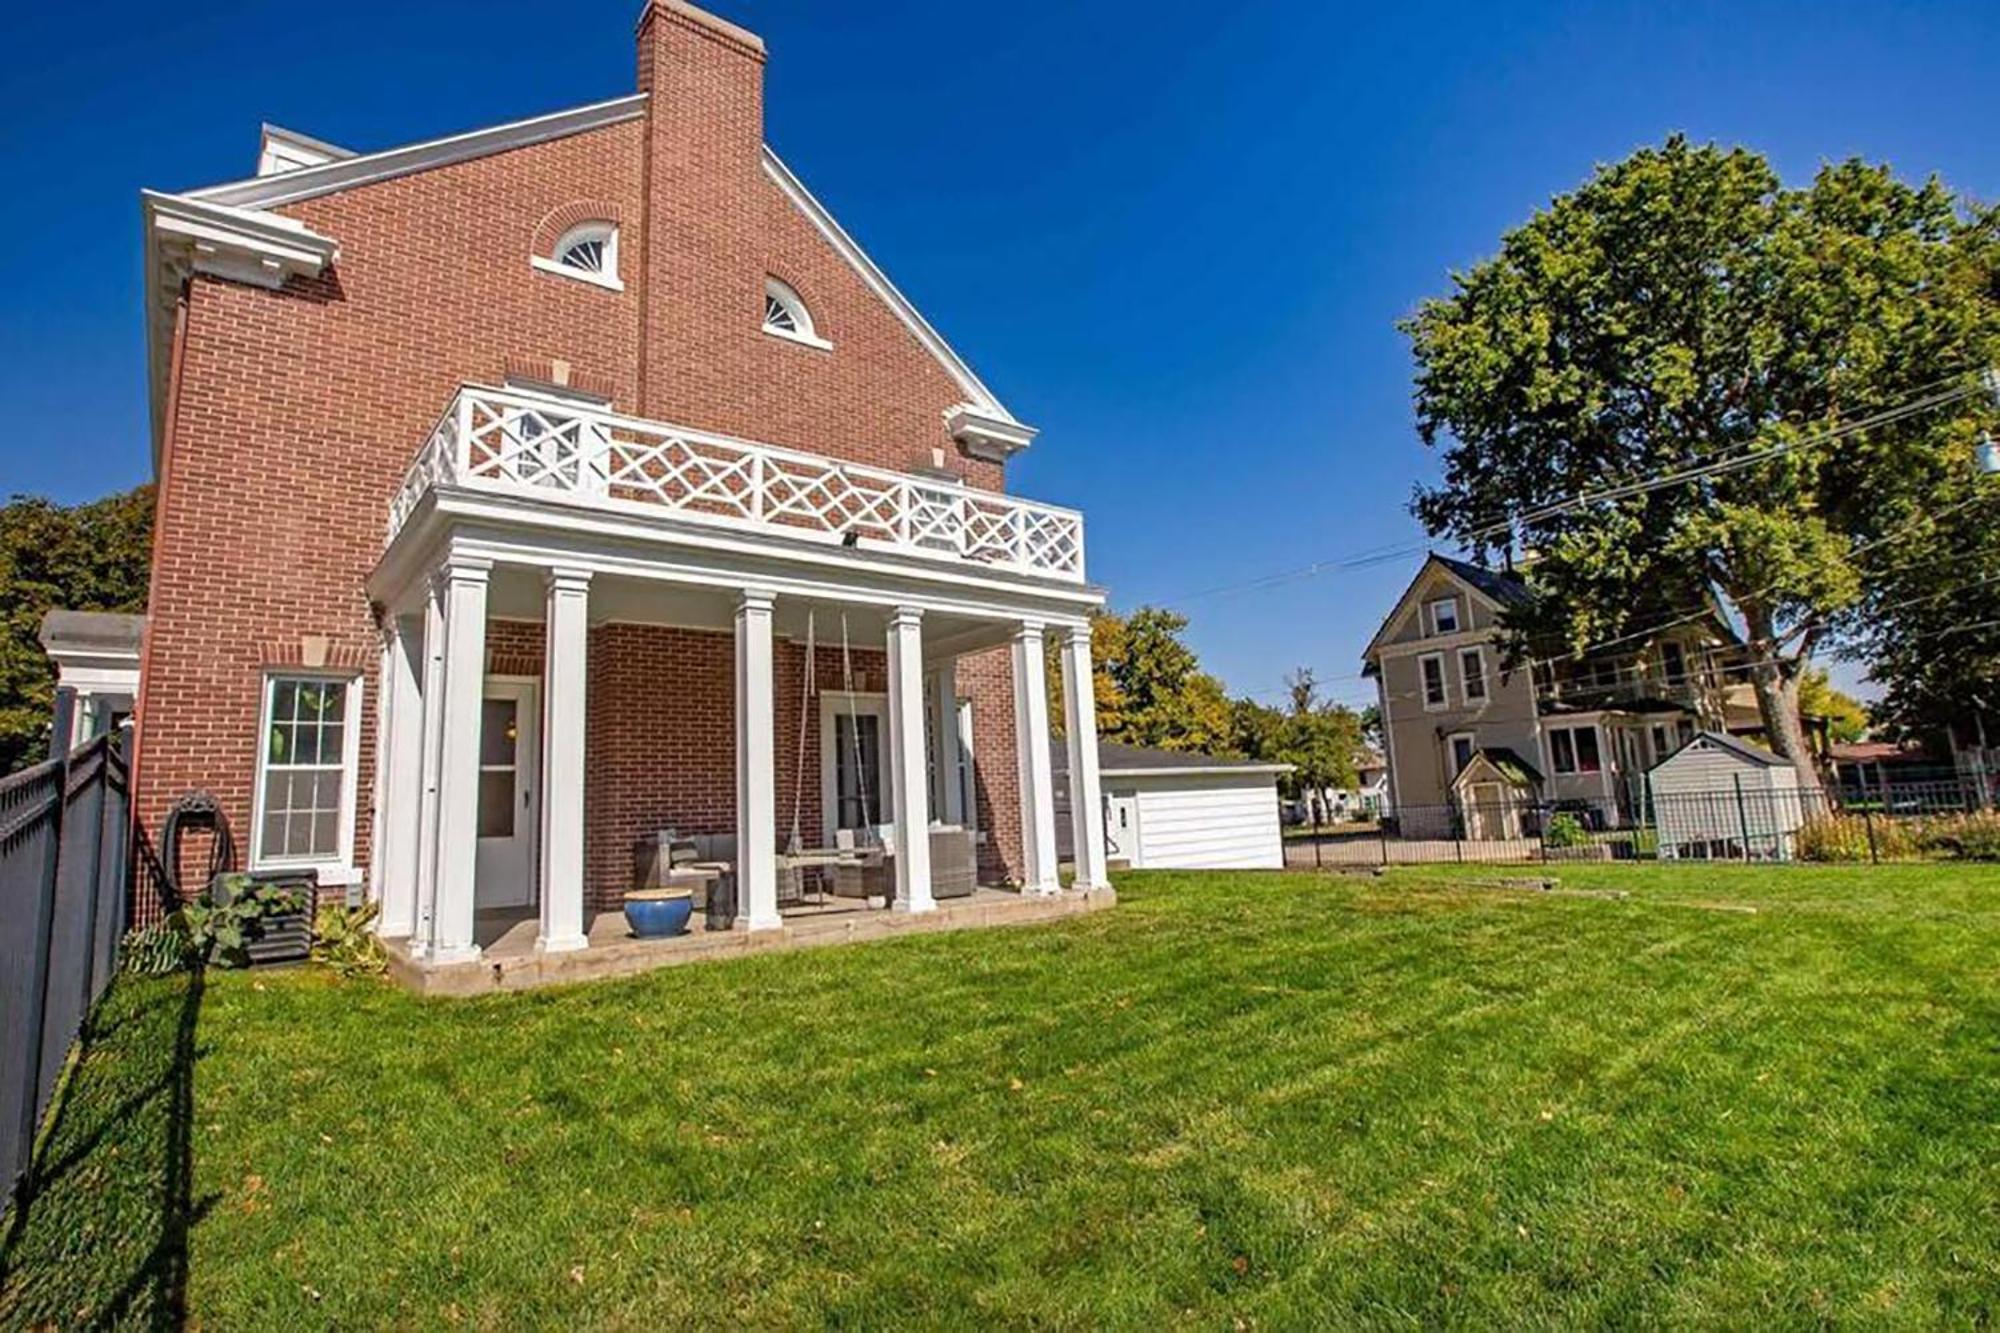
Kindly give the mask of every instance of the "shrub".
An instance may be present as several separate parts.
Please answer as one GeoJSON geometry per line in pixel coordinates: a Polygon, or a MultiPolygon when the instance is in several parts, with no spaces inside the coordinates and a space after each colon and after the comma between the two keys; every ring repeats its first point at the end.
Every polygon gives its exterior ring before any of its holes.
{"type": "Polygon", "coordinates": [[[1873,859],[1900,859],[1915,855],[1920,849],[1918,841],[1908,826],[1893,819],[1845,812],[1817,815],[1809,819],[1798,829],[1795,848],[1800,859],[1823,862],[1867,862],[1873,859]]]}
{"type": "Polygon", "coordinates": [[[200,964],[215,962],[227,967],[248,966],[248,945],[260,936],[266,919],[304,911],[304,902],[298,893],[283,887],[255,882],[250,876],[238,873],[219,876],[197,898],[181,907],[167,919],[170,926],[184,935],[189,950],[200,964]]]}
{"type": "Polygon", "coordinates": [[[1578,816],[1569,812],[1558,812],[1549,819],[1543,835],[1544,846],[1555,848],[1568,848],[1582,846],[1589,841],[1588,834],[1578,816]]]}
{"type": "Polygon", "coordinates": [[[187,934],[163,920],[128,932],[121,941],[119,952],[119,969],[125,973],[139,975],[163,975],[179,971],[189,966],[193,960],[187,934]]]}
{"type": "Polygon", "coordinates": [[[314,939],[311,950],[311,957],[343,977],[378,975],[386,970],[388,959],[380,940],[370,927],[378,914],[378,905],[371,903],[353,909],[331,903],[320,908],[314,923],[314,939]]]}
{"type": "Polygon", "coordinates": [[[2000,812],[1981,811],[1972,813],[1940,815],[1923,821],[1917,835],[1920,847],[1929,853],[1973,861],[2000,861],[2000,812]]]}

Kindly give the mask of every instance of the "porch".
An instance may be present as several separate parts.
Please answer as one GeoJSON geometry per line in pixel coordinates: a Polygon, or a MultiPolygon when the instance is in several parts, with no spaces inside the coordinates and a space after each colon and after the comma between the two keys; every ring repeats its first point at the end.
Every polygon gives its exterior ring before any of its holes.
{"type": "Polygon", "coordinates": [[[1080,518],[1008,497],[624,418],[553,395],[466,389],[457,398],[392,505],[389,543],[369,585],[383,631],[373,874],[384,938],[397,942],[399,969],[478,979],[477,989],[638,969],[739,948],[853,937],[866,921],[920,916],[959,925],[1071,910],[1108,897],[1098,805],[1087,614],[1103,597],[1083,583],[1080,518]],[[669,833],[727,843],[722,871],[737,904],[732,929],[642,944],[625,939],[619,899],[633,884],[634,843],[669,833]],[[1087,770],[1076,834],[1078,896],[1059,891],[1044,656],[1051,639],[1062,663],[1072,764],[1087,770]],[[870,848],[887,880],[875,907],[780,904],[787,857],[870,848]],[[932,883],[936,843],[978,845],[982,883],[1019,892],[938,902],[932,883]],[[555,967],[549,958],[574,951],[593,960],[555,967]]]}
{"type": "Polygon", "coordinates": [[[455,964],[429,964],[411,955],[407,941],[389,941],[392,977],[410,989],[425,995],[467,996],[632,975],[693,962],[764,952],[786,951],[889,938],[909,933],[1042,923],[1099,910],[1116,902],[1115,892],[1108,886],[1093,890],[1065,890],[1051,895],[981,886],[968,897],[938,903],[936,910],[921,914],[894,913],[853,900],[834,899],[784,908],[779,927],[770,930],[708,929],[698,912],[685,935],[644,940],[632,936],[620,911],[601,911],[589,915],[587,948],[552,953],[538,947],[539,921],[537,913],[518,909],[479,914],[474,930],[483,952],[477,959],[455,964]]]}

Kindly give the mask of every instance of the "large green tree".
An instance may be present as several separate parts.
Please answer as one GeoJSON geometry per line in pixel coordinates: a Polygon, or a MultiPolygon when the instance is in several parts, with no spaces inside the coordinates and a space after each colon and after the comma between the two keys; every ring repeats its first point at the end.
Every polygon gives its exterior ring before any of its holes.
{"type": "Polygon", "coordinates": [[[1416,417],[1424,440],[1443,449],[1442,481],[1418,490],[1412,509],[1433,534],[1451,536],[1478,555],[1533,551],[1531,606],[1509,617],[1516,650],[1544,655],[1619,640],[1717,601],[1745,630],[1751,674],[1769,743],[1804,768],[1810,764],[1798,708],[1799,678],[1816,649],[1859,605],[1881,567],[1934,539],[1936,517],[1970,477],[1970,440],[1986,409],[1977,397],[1961,397],[1890,424],[1808,447],[1805,442],[1957,384],[2000,353],[2000,316],[1990,262],[1996,215],[1961,201],[1937,181],[1909,185],[1884,167],[1852,160],[1824,167],[1806,188],[1786,188],[1758,153],[1673,139],[1606,167],[1503,238],[1499,255],[1454,275],[1452,293],[1426,302],[1404,325],[1416,355],[1416,417]],[[1537,507],[1631,480],[1748,455],[1767,446],[1799,446],[1700,480],[1536,516],[1537,507]]]}
{"type": "MultiPolygon", "coordinates": [[[[1181,639],[1187,625],[1186,617],[1159,608],[1141,607],[1127,618],[1101,612],[1092,619],[1092,650],[1099,736],[1104,740],[1176,751],[1223,753],[1230,749],[1233,710],[1218,679],[1200,669],[1198,657],[1181,639]]],[[[1062,674],[1052,645],[1047,672],[1052,720],[1062,717],[1062,674]]]]}
{"type": "Polygon", "coordinates": [[[11,772],[42,757],[47,747],[54,687],[54,670],[38,640],[41,618],[51,607],[124,612],[144,610],[147,595],[154,489],[149,485],[91,503],[66,508],[39,497],[16,496],[0,508],[0,772],[11,772]]]}

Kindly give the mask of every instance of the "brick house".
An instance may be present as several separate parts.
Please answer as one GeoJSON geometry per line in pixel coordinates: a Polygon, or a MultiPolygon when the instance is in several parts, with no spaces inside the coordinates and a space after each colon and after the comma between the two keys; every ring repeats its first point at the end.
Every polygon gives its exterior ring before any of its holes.
{"type": "MultiPolygon", "coordinates": [[[[380,901],[382,931],[433,963],[478,957],[481,918],[499,911],[534,917],[540,950],[574,949],[631,883],[634,841],[656,832],[735,835],[740,930],[778,926],[783,851],[887,832],[899,911],[933,907],[927,841],[894,831],[943,825],[973,832],[982,881],[1057,892],[1043,645],[1054,638],[1071,679],[1089,680],[1088,614],[1104,600],[1085,580],[1081,515],[1005,494],[1006,461],[1033,438],[762,141],[763,41],[680,0],[650,0],[638,21],[636,94],[429,142],[364,155],[268,126],[255,178],[144,200],[158,525],[138,711],[137,802],[148,827],[190,788],[218,795],[253,869],[290,868],[380,901]]],[[[1072,688],[1067,733],[1096,811],[1094,721],[1072,688]]],[[[1102,826],[1087,820],[1077,870],[1085,888],[1104,884],[1102,826]]]]}

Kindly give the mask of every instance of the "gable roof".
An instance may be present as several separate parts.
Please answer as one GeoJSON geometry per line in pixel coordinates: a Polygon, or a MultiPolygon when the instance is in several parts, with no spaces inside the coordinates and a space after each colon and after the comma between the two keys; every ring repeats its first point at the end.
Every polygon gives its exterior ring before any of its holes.
{"type": "Polygon", "coordinates": [[[1432,569],[1441,570],[1471,593],[1497,608],[1525,603],[1530,598],[1526,584],[1518,575],[1489,569],[1433,552],[1427,552],[1426,558],[1371,638],[1362,655],[1368,671],[1374,670],[1374,657],[1391,628],[1409,607],[1420,584],[1432,569]]]}
{"type": "Polygon", "coordinates": [[[1693,739],[1655,766],[1655,770],[1666,767],[1703,745],[1723,751],[1745,761],[1767,768],[1782,768],[1791,766],[1790,762],[1762,748],[1725,733],[1703,730],[1696,733],[1693,739]]]}
{"type": "MultiPolygon", "coordinates": [[[[1292,765],[1235,759],[1191,752],[1169,751],[1100,740],[1098,744],[1100,773],[1127,776],[1154,776],[1184,773],[1190,775],[1205,773],[1216,775],[1266,774],[1276,775],[1292,771],[1292,765]]],[[[1067,774],[1067,744],[1059,738],[1051,741],[1053,772],[1067,774]]]]}
{"type": "Polygon", "coordinates": [[[1540,771],[1511,748],[1498,746],[1483,746],[1476,749],[1470,761],[1453,781],[1454,788],[1471,771],[1473,764],[1483,761],[1508,781],[1518,786],[1527,787],[1538,787],[1543,780],[1540,771]]]}
{"type": "MultiPolygon", "coordinates": [[[[162,315],[157,268],[162,262],[151,217],[163,203],[227,220],[349,189],[479,158],[635,119],[645,114],[647,94],[638,93],[517,121],[369,153],[324,147],[347,155],[326,162],[172,194],[148,191],[148,331],[153,374],[155,460],[159,449],[168,321],[162,315]]],[[[763,146],[763,168],[766,175],[967,395],[965,426],[1006,452],[1027,446],[1037,432],[1012,413],[768,146],[763,146]]]]}

